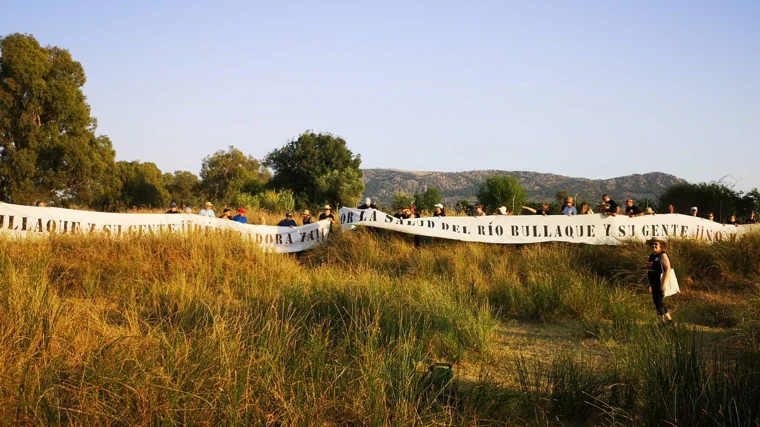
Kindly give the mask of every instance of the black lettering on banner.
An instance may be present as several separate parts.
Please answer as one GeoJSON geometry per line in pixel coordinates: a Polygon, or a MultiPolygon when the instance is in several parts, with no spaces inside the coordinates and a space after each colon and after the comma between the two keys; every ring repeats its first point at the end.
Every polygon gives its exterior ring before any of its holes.
{"type": "Polygon", "coordinates": [[[688,230],[688,226],[682,225],[681,228],[681,237],[684,238],[687,236],[688,230]]]}
{"type": "Polygon", "coordinates": [[[657,224],[653,224],[652,226],[651,224],[651,232],[652,236],[658,236],[660,235],[659,231],[659,227],[657,224]]]}
{"type": "Polygon", "coordinates": [[[620,225],[618,228],[618,237],[625,237],[626,235],[625,227],[624,225],[620,225]]]}
{"type": "Polygon", "coordinates": [[[442,230],[446,231],[450,228],[448,223],[444,222],[441,223],[442,229],[442,230]]]}
{"type": "Polygon", "coordinates": [[[301,238],[300,242],[301,240],[302,244],[305,240],[306,234],[306,232],[300,232],[301,238]]]}
{"type": "Polygon", "coordinates": [[[587,236],[590,237],[596,237],[595,234],[595,226],[589,224],[588,227],[588,231],[587,236]]]}
{"type": "Polygon", "coordinates": [[[42,222],[42,219],[38,219],[36,223],[33,231],[36,232],[43,232],[44,230],[42,222]]]}
{"type": "Polygon", "coordinates": [[[290,233],[286,234],[287,238],[285,240],[285,244],[292,244],[293,242],[292,235],[293,234],[290,233]]]}
{"type": "Polygon", "coordinates": [[[49,233],[55,233],[55,232],[57,228],[57,223],[55,222],[56,221],[51,219],[50,221],[49,219],[46,225],[46,229],[48,232],[49,233]]]}
{"type": "Polygon", "coordinates": [[[497,225],[494,230],[497,236],[502,236],[504,232],[503,228],[501,225],[497,225]]]}
{"type": "Polygon", "coordinates": [[[477,231],[478,235],[485,235],[485,226],[481,225],[478,225],[477,227],[477,231]]]}
{"type": "Polygon", "coordinates": [[[604,224],[605,229],[605,233],[606,237],[610,237],[610,232],[611,224],[604,224]]]}
{"type": "Polygon", "coordinates": [[[435,222],[434,222],[430,220],[428,220],[427,223],[428,228],[435,228],[435,222]]]}
{"type": "Polygon", "coordinates": [[[281,245],[283,242],[282,234],[278,234],[280,233],[276,234],[276,243],[277,245],[281,245]]]}
{"type": "Polygon", "coordinates": [[[362,222],[364,219],[364,215],[366,211],[364,210],[362,210],[360,211],[359,220],[357,221],[362,222]]]}
{"type": "Polygon", "coordinates": [[[392,223],[394,219],[394,217],[390,215],[386,214],[385,217],[385,222],[388,223],[392,223]]]}
{"type": "Polygon", "coordinates": [[[22,226],[21,230],[23,231],[27,231],[27,226],[28,218],[26,217],[22,217],[22,226]]]}
{"type": "Polygon", "coordinates": [[[377,222],[377,211],[373,210],[370,216],[369,221],[377,222]]]}
{"type": "Polygon", "coordinates": [[[572,226],[570,225],[569,225],[565,227],[565,233],[566,237],[574,238],[574,231],[572,226]]]}
{"type": "Polygon", "coordinates": [[[562,233],[561,226],[557,225],[556,227],[555,234],[556,237],[560,238],[562,237],[562,233]]]}
{"type": "Polygon", "coordinates": [[[2,229],[4,225],[5,221],[5,215],[0,215],[0,229],[2,229]]]}
{"type": "MultiPolygon", "coordinates": [[[[519,232],[519,228],[517,225],[513,225],[509,228],[511,228],[511,235],[512,237],[516,237],[520,235],[519,232]]],[[[526,235],[528,234],[527,232],[526,235]]]]}
{"type": "Polygon", "coordinates": [[[459,233],[459,228],[460,226],[456,224],[453,224],[452,227],[452,232],[457,233],[459,233]]]}
{"type": "Polygon", "coordinates": [[[462,233],[465,234],[469,234],[467,235],[471,234],[471,233],[467,231],[467,226],[465,225],[466,226],[462,226],[462,233]]]}

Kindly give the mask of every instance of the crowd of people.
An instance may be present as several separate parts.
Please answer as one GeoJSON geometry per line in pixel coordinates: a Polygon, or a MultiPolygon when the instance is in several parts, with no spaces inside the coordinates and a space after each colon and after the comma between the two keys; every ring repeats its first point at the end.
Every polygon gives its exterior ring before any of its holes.
{"type": "MultiPolygon", "coordinates": [[[[238,222],[244,224],[253,224],[247,216],[247,211],[244,207],[240,207],[235,211],[229,208],[224,208],[221,215],[217,218],[238,222]]],[[[295,227],[300,226],[296,221],[292,212],[287,212],[284,218],[275,225],[285,227],[295,227]]],[[[331,221],[331,224],[335,222],[335,216],[330,205],[325,205],[322,212],[317,216],[319,221],[327,219],[331,221]]],[[[169,214],[178,214],[182,213],[189,214],[193,214],[193,210],[190,206],[186,206],[181,213],[176,202],[171,202],[169,209],[164,213],[169,214]]],[[[213,204],[207,201],[197,215],[211,217],[217,217],[213,209],[213,204]]],[[[307,225],[315,222],[309,210],[303,210],[301,217],[301,225],[307,225]]],[[[264,217],[259,217],[259,225],[266,225],[266,221],[264,217]]]]}

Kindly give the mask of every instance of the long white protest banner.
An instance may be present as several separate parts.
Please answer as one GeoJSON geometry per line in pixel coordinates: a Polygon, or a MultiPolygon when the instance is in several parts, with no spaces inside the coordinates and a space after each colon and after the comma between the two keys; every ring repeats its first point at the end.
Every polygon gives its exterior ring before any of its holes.
{"type": "Polygon", "coordinates": [[[243,224],[233,221],[188,214],[133,214],[92,212],[49,207],[34,207],[0,203],[0,235],[8,235],[18,237],[29,237],[56,234],[101,234],[111,236],[145,235],[162,233],[231,231],[240,233],[265,251],[278,253],[297,252],[308,249],[327,241],[330,230],[330,220],[324,220],[316,223],[298,227],[285,227],[243,224]]]}
{"type": "Polygon", "coordinates": [[[544,216],[539,215],[465,217],[428,217],[412,219],[400,219],[373,209],[362,210],[349,208],[340,208],[340,218],[343,229],[361,225],[386,229],[410,234],[472,242],[511,244],[533,243],[553,241],[593,244],[618,244],[630,238],[644,240],[653,237],[696,239],[708,241],[716,241],[728,239],[735,234],[744,232],[757,226],[743,226],[725,225],[697,217],[675,214],[650,215],[642,217],[591,215],[579,215],[575,216],[555,215],[544,216]]]}

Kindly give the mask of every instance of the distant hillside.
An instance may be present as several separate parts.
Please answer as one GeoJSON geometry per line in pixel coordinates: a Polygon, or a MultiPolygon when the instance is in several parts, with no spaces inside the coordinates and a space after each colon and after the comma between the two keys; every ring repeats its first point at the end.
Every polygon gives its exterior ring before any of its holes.
{"type": "Polygon", "coordinates": [[[391,204],[394,192],[400,191],[411,194],[416,190],[423,191],[428,187],[435,187],[442,193],[444,204],[451,205],[462,199],[474,200],[478,186],[487,178],[496,174],[504,174],[515,176],[526,190],[530,201],[553,201],[558,191],[565,190],[583,200],[597,201],[604,192],[620,202],[629,195],[636,199],[650,198],[657,199],[667,186],[687,181],[672,175],[656,172],[595,180],[584,178],[578,178],[537,172],[519,171],[482,170],[459,172],[425,172],[388,169],[363,169],[365,184],[365,197],[370,197],[386,206],[391,204]]]}

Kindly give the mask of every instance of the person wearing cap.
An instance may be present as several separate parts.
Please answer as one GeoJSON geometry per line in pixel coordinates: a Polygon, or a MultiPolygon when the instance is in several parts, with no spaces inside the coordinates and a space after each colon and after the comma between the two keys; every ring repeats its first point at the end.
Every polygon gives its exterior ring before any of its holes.
{"type": "Polygon", "coordinates": [[[178,214],[180,213],[178,209],[177,204],[176,202],[172,202],[171,201],[169,210],[164,213],[169,214],[178,214]]]}
{"type": "Polygon", "coordinates": [[[657,236],[645,242],[652,248],[652,252],[649,257],[647,264],[647,273],[649,284],[649,291],[652,295],[657,314],[662,323],[672,323],[672,318],[667,308],[664,304],[664,298],[665,290],[668,284],[670,270],[672,269],[667,253],[665,252],[666,242],[657,236]]]}
{"type": "Polygon", "coordinates": [[[331,222],[331,224],[335,222],[335,218],[332,212],[331,207],[330,205],[325,205],[323,209],[323,210],[322,214],[321,212],[318,219],[321,221],[322,220],[329,219],[331,222]]]}
{"type": "Polygon", "coordinates": [[[371,198],[367,197],[364,201],[364,204],[361,205],[357,208],[360,209],[377,209],[377,207],[373,202],[372,204],[371,198]]]}
{"type": "Polygon", "coordinates": [[[200,210],[198,215],[203,216],[211,217],[215,217],[215,213],[213,210],[213,206],[211,202],[207,201],[204,205],[204,208],[200,210]]]}
{"type": "Polygon", "coordinates": [[[230,208],[224,208],[223,213],[219,218],[222,219],[229,220],[233,220],[232,211],[230,208]]]}
{"type": "Polygon", "coordinates": [[[608,194],[603,194],[602,199],[602,206],[601,210],[605,215],[610,216],[616,216],[619,212],[619,207],[617,203],[613,200],[612,200],[608,194]]]}
{"type": "Polygon", "coordinates": [[[504,206],[499,206],[501,207],[497,208],[494,214],[496,216],[503,216],[508,215],[508,212],[506,207],[504,206]]]}
{"type": "Polygon", "coordinates": [[[633,199],[629,197],[626,201],[625,215],[629,217],[637,217],[644,216],[644,212],[637,206],[634,203],[633,199]]]}
{"type": "Polygon", "coordinates": [[[695,206],[693,206],[690,210],[690,215],[696,217],[698,214],[698,208],[695,206]]]}
{"type": "Polygon", "coordinates": [[[578,214],[577,209],[574,205],[574,201],[573,197],[568,197],[565,199],[565,203],[563,209],[563,214],[567,216],[573,216],[578,214]]]}
{"type": "Polygon", "coordinates": [[[248,222],[246,215],[246,209],[242,207],[241,207],[237,209],[238,214],[231,219],[233,220],[240,223],[247,224],[248,222]]]}
{"type": "Polygon", "coordinates": [[[444,207],[443,205],[439,203],[440,204],[435,204],[434,207],[435,210],[433,214],[433,217],[444,217],[446,216],[445,212],[444,207]]]}
{"type": "Polygon", "coordinates": [[[277,226],[282,227],[297,227],[297,224],[293,218],[293,214],[291,212],[287,212],[285,216],[286,216],[286,218],[280,221],[277,225],[277,226]]]}
{"type": "Polygon", "coordinates": [[[310,211],[307,209],[302,212],[302,219],[303,225],[305,225],[313,223],[313,219],[310,214],[310,211]]]}

